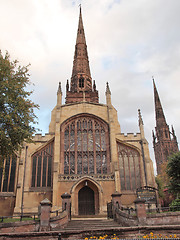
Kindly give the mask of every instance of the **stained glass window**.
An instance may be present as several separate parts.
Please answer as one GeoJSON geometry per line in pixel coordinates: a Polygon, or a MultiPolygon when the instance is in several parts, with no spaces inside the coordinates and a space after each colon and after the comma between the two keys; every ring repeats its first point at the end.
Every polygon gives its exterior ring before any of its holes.
{"type": "MultiPolygon", "coordinates": [[[[53,155],[53,142],[52,142],[47,145],[47,146],[35,153],[32,157],[32,177],[31,186],[34,187],[50,187],[51,185],[51,171],[53,155]]],[[[66,136],[67,141],[69,141],[69,139],[67,135],[66,136]]]]}
{"type": "Polygon", "coordinates": [[[135,149],[120,143],[116,143],[118,144],[118,152],[119,164],[119,168],[121,184],[121,189],[124,190],[135,190],[141,186],[141,180],[140,161],[140,156],[139,152],[135,149]]]}
{"type": "Polygon", "coordinates": [[[100,174],[104,173],[105,174],[110,171],[110,165],[109,142],[109,135],[108,126],[105,122],[100,119],[94,119],[92,116],[82,115],[65,122],[60,129],[63,130],[63,135],[61,135],[61,140],[63,143],[63,147],[62,149],[64,157],[64,174],[100,174]],[[68,140],[70,135],[70,141],[68,140]]]}
{"type": "Polygon", "coordinates": [[[14,192],[15,180],[16,170],[17,160],[17,156],[15,154],[10,157],[7,157],[3,162],[2,167],[0,167],[0,192],[14,192]]]}

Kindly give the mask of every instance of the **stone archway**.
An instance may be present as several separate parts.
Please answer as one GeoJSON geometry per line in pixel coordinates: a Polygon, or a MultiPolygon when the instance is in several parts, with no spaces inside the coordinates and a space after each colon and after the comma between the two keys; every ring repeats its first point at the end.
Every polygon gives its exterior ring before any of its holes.
{"type": "Polygon", "coordinates": [[[100,207],[99,205],[100,201],[100,190],[95,183],[88,178],[85,178],[80,181],[81,182],[76,183],[74,187],[72,189],[72,214],[75,215],[95,215],[99,213],[100,207]],[[87,210],[89,203],[91,207],[88,209],[87,210]]]}

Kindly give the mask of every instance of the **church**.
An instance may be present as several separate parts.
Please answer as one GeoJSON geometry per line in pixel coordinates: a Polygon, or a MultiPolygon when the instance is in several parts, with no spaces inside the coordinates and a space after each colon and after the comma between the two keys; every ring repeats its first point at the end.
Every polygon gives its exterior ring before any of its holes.
{"type": "Polygon", "coordinates": [[[111,202],[111,194],[120,192],[122,205],[131,207],[134,206],[134,201],[137,197],[136,192],[137,189],[144,186],[156,187],[152,160],[150,159],[148,143],[144,135],[144,126],[140,110],[138,111],[139,121],[139,132],[135,134],[125,134],[121,132],[120,125],[118,121],[116,109],[112,106],[110,86],[107,82],[106,87],[106,103],[100,103],[95,81],[92,81],[91,75],[84,29],[82,18],[81,8],[80,8],[78,28],[74,56],[72,74],[70,82],[67,81],[65,104],[62,104],[62,94],[61,83],[59,83],[57,94],[57,103],[51,113],[51,120],[49,126],[49,132],[43,136],[37,133],[34,137],[34,143],[25,143],[23,149],[18,153],[4,161],[4,168],[1,169],[0,176],[0,215],[8,216],[14,213],[37,213],[39,204],[45,197],[51,201],[53,210],[60,209],[62,205],[61,198],[62,194],[67,193],[71,195],[71,210],[73,216],[86,215],[106,215],[107,211],[107,202],[111,202]]]}

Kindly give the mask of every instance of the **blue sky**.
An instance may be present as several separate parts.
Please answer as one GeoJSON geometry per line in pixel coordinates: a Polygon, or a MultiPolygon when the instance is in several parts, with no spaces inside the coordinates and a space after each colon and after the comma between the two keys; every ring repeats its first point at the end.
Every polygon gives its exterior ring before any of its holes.
{"type": "Polygon", "coordinates": [[[0,48],[4,54],[7,49],[13,59],[18,59],[21,65],[31,64],[30,71],[34,92],[32,96],[33,100],[40,105],[40,109],[37,113],[39,120],[39,127],[43,134],[47,132],[52,110],[56,103],[56,94],[59,80],[62,82],[63,98],[65,97],[65,88],[66,80],[71,78],[74,51],[79,13],[78,5],[82,3],[82,10],[92,78],[96,80],[97,89],[99,90],[100,102],[105,104],[105,90],[106,82],[109,82],[112,95],[112,103],[117,110],[122,132],[138,132],[138,111],[140,107],[143,117],[146,137],[149,142],[151,157],[154,161],[151,133],[155,126],[155,121],[152,76],[154,76],[168,124],[174,126],[178,138],[180,141],[180,112],[179,108],[180,98],[180,30],[180,0],[158,0],[154,1],[146,0],[84,0],[80,1],[62,0],[15,0],[0,1],[1,17],[0,27],[1,31],[0,48]]]}

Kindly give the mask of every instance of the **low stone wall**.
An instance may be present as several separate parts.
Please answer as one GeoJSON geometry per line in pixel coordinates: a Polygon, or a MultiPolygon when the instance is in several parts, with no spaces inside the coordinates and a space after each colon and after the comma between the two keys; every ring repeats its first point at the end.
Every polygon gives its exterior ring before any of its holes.
{"type": "Polygon", "coordinates": [[[137,218],[136,216],[132,216],[126,213],[121,211],[122,210],[116,209],[114,215],[114,220],[117,222],[122,226],[127,226],[125,227],[132,226],[137,226],[138,224],[137,218]]]}
{"type": "Polygon", "coordinates": [[[146,221],[147,225],[180,225],[180,212],[167,212],[165,213],[148,214],[147,215],[146,221]]]}
{"type": "Polygon", "coordinates": [[[39,227],[39,222],[35,222],[31,220],[32,221],[26,221],[10,223],[0,223],[0,233],[12,233],[29,232],[33,232],[38,231],[39,227]]]}
{"type": "Polygon", "coordinates": [[[0,240],[11,240],[9,239],[20,240],[30,239],[35,240],[53,240],[57,239],[58,240],[59,234],[60,233],[63,239],[73,240],[78,239],[83,239],[87,236],[99,236],[105,234],[109,235],[114,234],[118,236],[122,239],[138,239],[143,237],[141,236],[148,234],[152,232],[155,234],[161,234],[164,236],[168,236],[171,234],[176,234],[178,237],[180,234],[180,226],[170,226],[164,225],[166,226],[143,226],[125,227],[121,227],[103,230],[99,229],[88,231],[83,230],[79,231],[80,230],[68,231],[63,230],[59,231],[35,232],[29,233],[8,233],[4,234],[0,233],[0,240]]]}
{"type": "Polygon", "coordinates": [[[63,211],[58,217],[55,217],[50,220],[50,224],[51,230],[55,230],[57,229],[64,228],[67,224],[69,222],[68,215],[67,211],[63,211]]]}
{"type": "Polygon", "coordinates": [[[139,199],[139,198],[135,200],[136,209],[136,213],[134,217],[132,214],[128,214],[122,211],[118,204],[112,202],[112,213],[114,220],[121,224],[121,226],[140,226],[145,225],[143,226],[163,225],[180,225],[180,211],[176,212],[171,212],[151,213],[147,213],[145,205],[145,200],[139,199]]]}
{"type": "MultiPolygon", "coordinates": [[[[23,233],[34,232],[38,232],[40,228],[40,226],[39,221],[34,221],[30,220],[32,221],[26,221],[10,223],[0,223],[0,233],[18,233],[25,232],[23,233]]],[[[50,220],[50,229],[52,230],[59,229],[63,229],[64,226],[66,226],[69,220],[68,217],[68,213],[65,211],[61,213],[60,212],[59,216],[55,217],[50,220]]]]}

